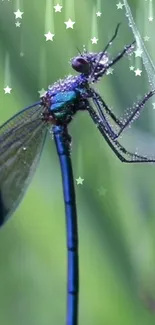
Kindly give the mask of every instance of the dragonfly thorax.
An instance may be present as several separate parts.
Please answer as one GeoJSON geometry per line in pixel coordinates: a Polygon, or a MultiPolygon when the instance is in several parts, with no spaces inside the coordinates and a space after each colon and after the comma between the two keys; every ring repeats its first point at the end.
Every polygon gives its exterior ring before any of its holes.
{"type": "Polygon", "coordinates": [[[89,88],[85,87],[78,86],[78,80],[75,81],[74,88],[72,83],[72,89],[68,88],[64,91],[59,91],[55,94],[53,93],[53,89],[49,90],[46,94],[46,95],[42,97],[42,105],[44,106],[43,119],[46,122],[50,124],[57,125],[68,124],[72,119],[76,112],[80,110],[86,110],[87,108],[87,99],[90,95],[89,94],[89,88]]]}
{"type": "Polygon", "coordinates": [[[64,79],[60,79],[56,82],[50,86],[49,85],[48,90],[46,94],[49,94],[50,96],[54,96],[60,92],[65,92],[75,90],[75,89],[80,87],[81,88],[85,88],[88,83],[88,81],[86,77],[82,74],[80,75],[75,75],[77,76],[69,75],[65,78],[64,79]]]}
{"type": "Polygon", "coordinates": [[[81,74],[76,76],[70,75],[63,79],[58,81],[51,86],[49,86],[48,90],[41,100],[41,103],[44,107],[43,118],[47,123],[54,124],[68,124],[76,113],[77,111],[86,109],[86,105],[83,104],[85,100],[89,97],[88,92],[89,94],[89,89],[88,78],[83,74],[81,74]]]}

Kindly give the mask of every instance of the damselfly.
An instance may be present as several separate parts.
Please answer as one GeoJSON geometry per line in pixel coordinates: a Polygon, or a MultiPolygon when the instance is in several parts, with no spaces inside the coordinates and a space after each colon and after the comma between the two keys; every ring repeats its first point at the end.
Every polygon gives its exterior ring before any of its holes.
{"type": "Polygon", "coordinates": [[[143,162],[154,162],[155,159],[129,152],[119,143],[117,139],[128,125],[136,118],[150,97],[154,96],[155,90],[151,90],[148,94],[144,96],[143,100],[133,107],[132,113],[123,122],[119,120],[106,104],[97,91],[93,89],[92,84],[97,82],[107,71],[111,67],[127,54],[131,52],[134,48],[134,42],[126,47],[111,61],[108,56],[107,50],[117,36],[119,25],[118,24],[113,37],[102,52],[98,53],[90,53],[85,50],[76,57],[71,60],[72,68],[81,74],[74,76],[70,76],[53,84],[39,101],[21,111],[0,127],[0,224],[2,225],[14,211],[24,194],[28,184],[37,165],[44,144],[48,128],[52,129],[56,145],[61,167],[63,186],[66,215],[68,256],[68,290],[67,325],[78,325],[78,281],[79,277],[78,270],[78,239],[75,195],[73,177],[70,155],[71,139],[67,129],[68,125],[78,111],[87,111],[90,115],[93,121],[113,151],[122,162],[134,163],[143,162]],[[106,115],[116,124],[118,131],[114,130],[106,115]]]}

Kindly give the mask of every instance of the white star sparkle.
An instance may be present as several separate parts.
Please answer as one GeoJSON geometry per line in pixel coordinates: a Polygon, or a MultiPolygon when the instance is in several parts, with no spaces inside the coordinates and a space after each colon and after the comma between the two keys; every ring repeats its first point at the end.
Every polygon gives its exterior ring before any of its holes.
{"type": "Polygon", "coordinates": [[[109,68],[106,72],[106,75],[113,74],[114,69],[113,68],[109,68]]]}
{"type": "Polygon", "coordinates": [[[106,189],[102,186],[97,190],[99,194],[99,196],[105,196],[105,195],[107,191],[107,189],[106,189]]]}
{"type": "Polygon", "coordinates": [[[146,42],[150,40],[150,37],[146,35],[144,38],[144,42],[145,40],[146,42]]]}
{"type": "Polygon", "coordinates": [[[130,66],[129,68],[131,72],[132,71],[134,70],[134,66],[130,66]]]}
{"type": "Polygon", "coordinates": [[[61,12],[62,6],[61,7],[58,3],[55,7],[54,5],[55,12],[61,12]]]}
{"type": "Polygon", "coordinates": [[[96,14],[98,18],[99,17],[100,17],[102,13],[98,11],[96,14]]]}
{"type": "Polygon", "coordinates": [[[22,12],[18,9],[15,13],[14,11],[15,17],[17,19],[19,18],[22,19],[22,16],[24,12],[22,12]]]}
{"type": "Polygon", "coordinates": [[[12,89],[13,88],[11,88],[8,86],[7,85],[4,89],[6,95],[8,93],[9,95],[10,93],[12,89]]]}
{"type": "Polygon", "coordinates": [[[82,185],[84,180],[85,179],[83,179],[80,177],[76,179],[77,183],[78,186],[79,184],[82,185]]]}
{"type": "Polygon", "coordinates": [[[136,57],[141,57],[141,56],[143,52],[142,50],[138,49],[135,51],[134,50],[135,56],[136,57]]]}
{"type": "Polygon", "coordinates": [[[15,23],[16,27],[20,27],[21,23],[18,21],[16,22],[15,23]]]}
{"type": "Polygon", "coordinates": [[[55,34],[52,34],[50,31],[46,34],[43,35],[46,37],[46,41],[50,40],[53,41],[53,38],[55,34]]]}
{"type": "Polygon", "coordinates": [[[93,44],[97,44],[98,40],[96,37],[94,37],[91,39],[92,43],[93,44]]]}
{"type": "Polygon", "coordinates": [[[41,97],[45,95],[46,93],[46,91],[43,87],[42,89],[38,91],[38,92],[40,96],[41,97]]]}
{"type": "Polygon", "coordinates": [[[116,4],[118,10],[119,9],[123,9],[124,4],[120,2],[116,4]]]}
{"type": "Polygon", "coordinates": [[[153,21],[153,17],[149,17],[148,19],[151,23],[153,21]]]}
{"type": "Polygon", "coordinates": [[[74,22],[69,18],[70,19],[66,22],[64,22],[66,25],[66,29],[71,28],[73,29],[73,25],[76,23],[74,22]]]}
{"type": "Polygon", "coordinates": [[[142,70],[138,69],[137,69],[133,72],[135,72],[135,76],[141,76],[142,70]]]}
{"type": "Polygon", "coordinates": [[[153,109],[155,109],[155,102],[151,104],[153,105],[153,109]]]}

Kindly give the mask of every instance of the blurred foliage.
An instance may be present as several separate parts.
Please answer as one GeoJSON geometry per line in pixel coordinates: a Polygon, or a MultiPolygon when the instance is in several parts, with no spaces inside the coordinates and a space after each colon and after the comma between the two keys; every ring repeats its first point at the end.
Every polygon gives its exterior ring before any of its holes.
{"type": "MultiPolygon", "coordinates": [[[[75,178],[81,177],[85,179],[83,185],[76,185],[79,230],[80,270],[80,291],[79,324],[100,325],[151,325],[155,323],[154,305],[155,293],[155,182],[155,165],[122,164],[111,151],[86,113],[79,113],[69,128],[73,139],[72,159],[75,178]]],[[[55,13],[53,7],[57,2],[51,1],[3,0],[0,4],[0,124],[22,108],[38,100],[40,88],[46,89],[48,85],[72,72],[69,59],[77,54],[77,47],[81,50],[84,44],[91,51],[101,51],[113,34],[117,23],[122,22],[120,32],[109,51],[113,57],[134,38],[125,16],[125,9],[117,9],[116,0],[64,0],[58,3],[63,5],[62,13],[55,13]],[[14,12],[18,9],[24,12],[20,27],[16,27],[14,12]],[[70,18],[75,22],[74,29],[66,29],[64,22],[70,18]],[[55,35],[53,41],[46,41],[44,34],[48,32],[47,27],[55,35]],[[8,84],[12,89],[11,94],[4,94],[3,88],[8,84]],[[99,39],[98,43],[92,45],[90,39],[95,36],[99,39]],[[97,10],[102,12],[101,17],[96,17],[97,10]]],[[[66,242],[64,208],[59,165],[54,144],[49,135],[36,173],[22,202],[12,217],[0,231],[0,325],[38,325],[65,324],[66,302],[66,242]]],[[[131,56],[118,63],[112,75],[106,75],[97,87],[106,101],[118,115],[122,115],[127,107],[137,100],[137,96],[142,95],[149,89],[148,80],[140,59],[136,60],[131,56]],[[137,77],[128,69],[131,64],[143,70],[142,77],[137,77]]],[[[154,31],[155,23],[147,21],[152,11],[150,1],[138,0],[130,0],[129,4],[142,36],[149,35],[150,39],[146,45],[151,55],[155,60],[154,31]]],[[[126,145],[132,148],[136,139],[145,150],[150,148],[153,139],[147,132],[153,133],[154,111],[150,100],[146,108],[144,115],[125,138],[126,145]]]]}

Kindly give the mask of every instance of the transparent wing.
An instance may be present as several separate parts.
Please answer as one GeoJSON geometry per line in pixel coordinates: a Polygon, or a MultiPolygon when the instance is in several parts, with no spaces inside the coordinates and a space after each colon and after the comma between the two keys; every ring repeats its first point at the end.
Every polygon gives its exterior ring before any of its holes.
{"type": "Polygon", "coordinates": [[[0,226],[5,222],[15,209],[22,198],[33,174],[36,168],[44,143],[47,131],[47,126],[42,120],[42,113],[43,109],[41,106],[33,107],[32,106],[20,112],[0,127],[0,226]]]}
{"type": "Polygon", "coordinates": [[[36,119],[40,116],[41,116],[43,109],[41,105],[40,107],[40,102],[38,103],[36,103],[22,110],[16,114],[2,125],[1,127],[0,125],[0,146],[1,148],[1,143],[5,140],[3,139],[7,139],[7,137],[12,136],[13,132],[17,130],[15,129],[22,128],[23,125],[28,123],[36,119]]]}
{"type": "MultiPolygon", "coordinates": [[[[134,36],[136,40],[137,45],[140,50],[142,50],[142,54],[141,55],[145,69],[147,73],[151,89],[152,90],[154,89],[155,85],[155,67],[153,62],[145,46],[141,36],[134,20],[127,0],[123,0],[125,8],[126,14],[126,16],[129,22],[129,26],[130,26],[133,32],[134,36]]],[[[149,1],[152,2],[151,0],[149,1]]]]}

